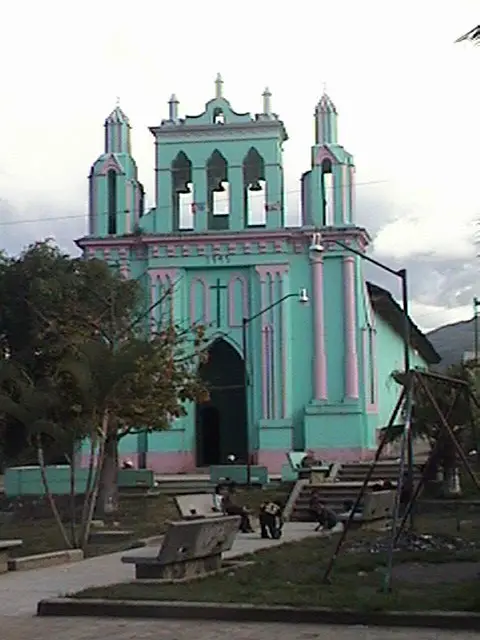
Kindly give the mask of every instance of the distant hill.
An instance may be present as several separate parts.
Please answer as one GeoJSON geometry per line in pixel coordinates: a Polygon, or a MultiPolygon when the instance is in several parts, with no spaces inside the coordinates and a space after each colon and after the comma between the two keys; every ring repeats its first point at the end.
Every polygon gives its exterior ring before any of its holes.
{"type": "Polygon", "coordinates": [[[442,358],[442,363],[438,366],[443,369],[453,364],[457,364],[462,361],[465,352],[473,352],[474,348],[474,323],[473,318],[471,320],[458,322],[440,327],[426,334],[429,339],[442,358]]]}

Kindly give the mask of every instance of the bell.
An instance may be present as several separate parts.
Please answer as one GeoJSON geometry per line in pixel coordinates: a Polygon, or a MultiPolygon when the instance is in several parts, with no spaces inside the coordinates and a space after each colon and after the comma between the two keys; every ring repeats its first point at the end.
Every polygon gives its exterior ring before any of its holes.
{"type": "Polygon", "coordinates": [[[191,191],[188,186],[188,183],[184,183],[186,184],[182,187],[180,187],[176,190],[177,192],[177,194],[187,194],[191,193],[191,191]]]}
{"type": "Polygon", "coordinates": [[[225,189],[222,183],[222,181],[219,181],[218,185],[211,191],[216,192],[225,192],[225,189]]]}
{"type": "Polygon", "coordinates": [[[251,191],[255,192],[262,191],[262,187],[258,181],[255,181],[250,184],[248,188],[251,191]]]}

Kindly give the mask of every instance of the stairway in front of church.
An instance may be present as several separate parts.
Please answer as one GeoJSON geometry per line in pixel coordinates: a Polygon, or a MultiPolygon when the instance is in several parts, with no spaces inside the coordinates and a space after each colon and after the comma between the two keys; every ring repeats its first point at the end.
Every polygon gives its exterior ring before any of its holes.
{"type": "MultiPolygon", "coordinates": [[[[290,521],[313,521],[309,511],[309,502],[313,491],[318,490],[324,503],[335,511],[344,511],[344,502],[355,500],[360,490],[366,475],[370,467],[370,463],[365,462],[343,464],[337,476],[337,480],[332,483],[311,484],[305,485],[295,502],[291,512],[290,521]]],[[[375,468],[370,482],[370,486],[384,480],[390,480],[395,487],[399,473],[399,461],[380,461],[375,468]]],[[[416,469],[415,480],[420,479],[420,472],[416,469]]]]}

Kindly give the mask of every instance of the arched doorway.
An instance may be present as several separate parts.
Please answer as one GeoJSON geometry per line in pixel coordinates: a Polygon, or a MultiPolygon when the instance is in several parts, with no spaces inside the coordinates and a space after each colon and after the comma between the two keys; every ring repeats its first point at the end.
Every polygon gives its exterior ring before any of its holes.
{"type": "Polygon", "coordinates": [[[210,398],[208,402],[196,404],[196,450],[197,466],[207,466],[227,463],[227,457],[231,454],[235,455],[237,461],[247,463],[247,422],[246,399],[244,380],[243,360],[237,351],[225,339],[216,339],[210,347],[208,361],[201,365],[199,373],[209,388],[210,398]]]}

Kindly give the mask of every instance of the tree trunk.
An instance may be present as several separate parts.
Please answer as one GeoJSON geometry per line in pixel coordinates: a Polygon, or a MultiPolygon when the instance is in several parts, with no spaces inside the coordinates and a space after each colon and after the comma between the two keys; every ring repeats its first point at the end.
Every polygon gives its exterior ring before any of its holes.
{"type": "Polygon", "coordinates": [[[83,505],[81,519],[81,526],[82,528],[81,537],[83,536],[83,532],[87,518],[93,490],[94,480],[95,458],[95,453],[98,442],[98,435],[92,431],[90,442],[90,446],[89,463],[83,505]]]}
{"type": "Polygon", "coordinates": [[[68,537],[68,535],[62,521],[48,483],[46,472],[43,447],[41,440],[41,436],[37,436],[37,453],[41,476],[42,482],[47,500],[50,506],[54,518],[56,522],[62,537],[67,547],[68,548],[72,548],[72,544],[68,537]]]}
{"type": "Polygon", "coordinates": [[[112,515],[118,511],[119,505],[118,478],[118,441],[116,432],[108,435],[105,444],[105,451],[101,473],[99,496],[97,503],[97,512],[99,516],[103,517],[112,515]]]}
{"type": "Polygon", "coordinates": [[[87,548],[91,525],[97,502],[99,491],[101,477],[101,473],[103,466],[105,454],[105,446],[107,437],[109,421],[109,412],[107,408],[103,413],[97,458],[97,462],[92,486],[88,498],[86,497],[82,516],[81,537],[81,549],[85,552],[87,548]]]}
{"type": "Polygon", "coordinates": [[[71,520],[70,525],[70,532],[72,544],[75,549],[77,546],[76,517],[76,479],[75,456],[75,445],[73,445],[71,454],[69,462],[70,466],[70,494],[69,499],[70,505],[70,516],[71,520]]]}

